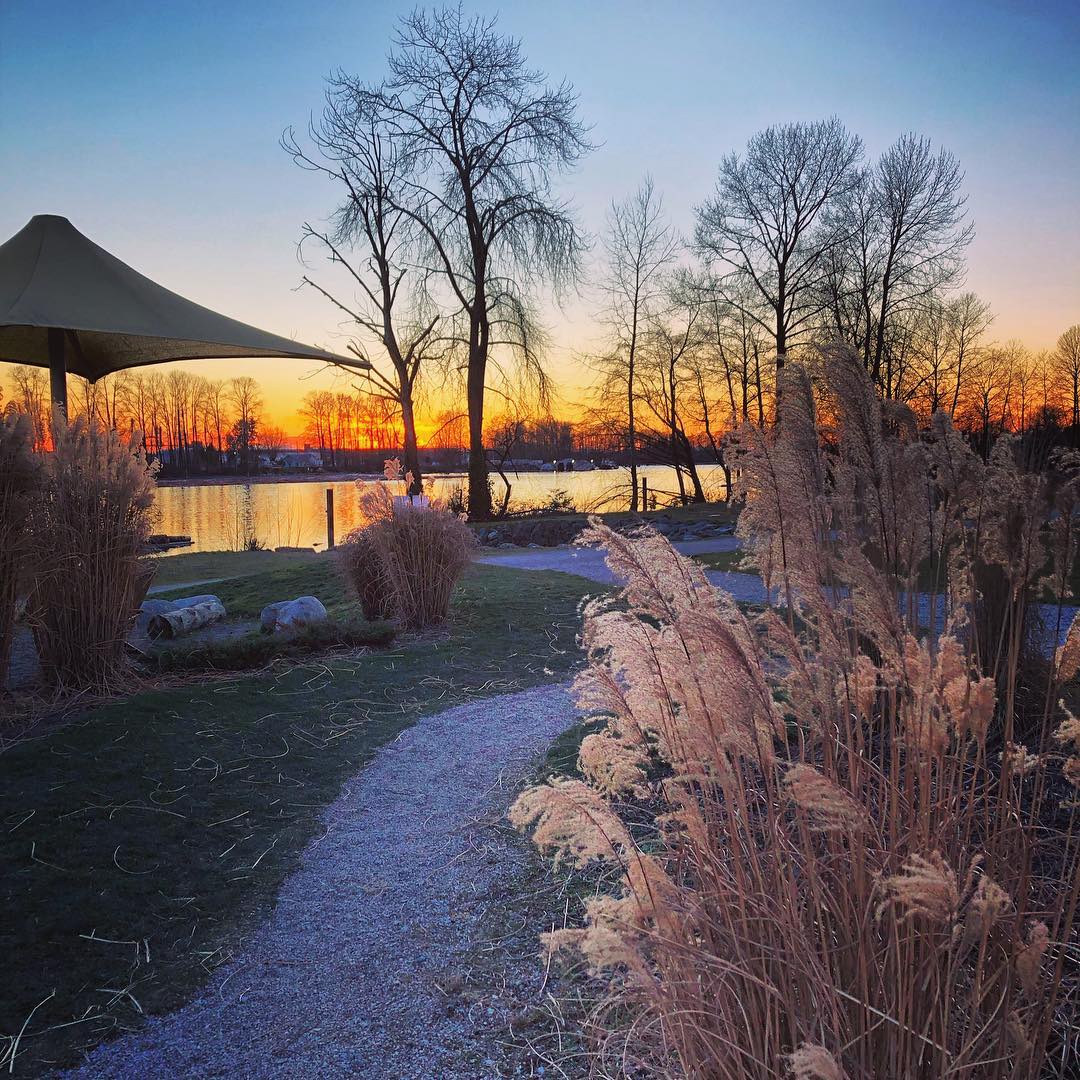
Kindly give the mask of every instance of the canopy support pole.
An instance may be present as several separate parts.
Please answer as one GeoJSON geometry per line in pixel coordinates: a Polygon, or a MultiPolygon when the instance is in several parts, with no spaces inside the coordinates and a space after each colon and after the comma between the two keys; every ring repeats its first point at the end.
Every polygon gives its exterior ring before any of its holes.
{"type": "Polygon", "coordinates": [[[47,333],[50,373],[50,380],[51,400],[55,406],[67,420],[68,412],[64,334],[64,329],[49,327],[47,333]]]}

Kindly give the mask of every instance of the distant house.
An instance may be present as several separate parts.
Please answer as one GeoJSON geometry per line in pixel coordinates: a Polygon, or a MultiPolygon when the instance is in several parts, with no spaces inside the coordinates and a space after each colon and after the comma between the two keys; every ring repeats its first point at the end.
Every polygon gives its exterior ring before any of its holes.
{"type": "Polygon", "coordinates": [[[303,472],[320,471],[323,466],[322,456],[320,452],[312,450],[297,451],[293,450],[288,450],[280,453],[277,458],[276,467],[284,471],[303,472]]]}

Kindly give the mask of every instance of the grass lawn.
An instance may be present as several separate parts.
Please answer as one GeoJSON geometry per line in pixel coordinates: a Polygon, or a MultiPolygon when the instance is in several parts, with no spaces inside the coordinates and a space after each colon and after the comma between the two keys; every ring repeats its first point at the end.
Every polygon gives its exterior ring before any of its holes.
{"type": "Polygon", "coordinates": [[[199,552],[153,557],[152,561],[156,569],[152,587],[191,582],[245,576],[305,563],[320,559],[325,559],[325,555],[313,551],[293,552],[251,551],[222,551],[218,552],[199,552]]]}
{"type": "MultiPolygon", "coordinates": [[[[185,1002],[273,902],[278,887],[318,828],[319,813],[378,748],[423,715],[462,702],[564,677],[579,663],[577,605],[583,594],[601,587],[572,576],[477,565],[457,588],[448,634],[361,656],[278,665],[257,676],[154,690],[95,709],[71,724],[0,755],[0,899],[5,913],[0,940],[6,963],[0,1023],[0,1064],[6,1065],[19,1034],[15,1075],[32,1075],[75,1060],[81,1050],[137,1026],[143,1013],[161,1013],[185,1002]]],[[[235,613],[256,613],[267,599],[313,591],[339,607],[345,600],[329,565],[316,559],[221,585],[216,589],[235,613]]]]}
{"type": "Polygon", "coordinates": [[[593,515],[580,512],[549,514],[534,514],[530,513],[484,522],[473,522],[472,527],[481,533],[493,527],[521,524],[537,525],[547,522],[555,522],[568,527],[573,526],[585,528],[590,517],[598,517],[610,526],[616,528],[632,524],[648,523],[659,519],[685,524],[707,521],[714,523],[735,523],[738,512],[729,504],[721,502],[706,503],[664,507],[660,509],[633,513],[628,510],[616,511],[604,511],[593,515]]]}
{"type": "Polygon", "coordinates": [[[691,556],[693,560],[703,565],[710,570],[743,572],[757,574],[756,570],[750,569],[741,565],[746,553],[736,549],[736,551],[729,551],[698,553],[691,556]]]}
{"type": "MultiPolygon", "coordinates": [[[[346,591],[332,559],[321,555],[299,562],[282,564],[259,573],[238,576],[204,587],[222,600],[229,618],[257,619],[267,604],[304,595],[313,595],[319,598],[331,613],[346,609],[355,610],[355,606],[346,591]]],[[[153,594],[155,599],[173,599],[192,594],[192,588],[178,587],[153,594]]]]}

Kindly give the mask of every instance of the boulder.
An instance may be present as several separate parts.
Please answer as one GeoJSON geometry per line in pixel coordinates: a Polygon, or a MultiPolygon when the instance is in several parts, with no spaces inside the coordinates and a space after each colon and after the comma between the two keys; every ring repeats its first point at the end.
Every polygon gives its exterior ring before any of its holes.
{"type": "Polygon", "coordinates": [[[322,602],[312,596],[303,596],[292,600],[276,602],[266,606],[261,612],[260,621],[263,632],[271,633],[286,629],[290,629],[324,621],[329,617],[322,602]]]}

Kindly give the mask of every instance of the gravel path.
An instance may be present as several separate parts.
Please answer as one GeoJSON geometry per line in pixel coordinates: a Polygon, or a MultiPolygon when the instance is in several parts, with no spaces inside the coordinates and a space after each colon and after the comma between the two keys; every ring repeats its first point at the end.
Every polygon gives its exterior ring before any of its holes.
{"type": "MultiPolygon", "coordinates": [[[[603,549],[562,547],[482,556],[479,561],[527,570],[553,570],[575,574],[597,582],[613,584],[616,580],[605,564],[603,549]]],[[[763,582],[757,575],[734,571],[706,570],[706,575],[713,584],[729,592],[737,602],[761,604],[766,603],[767,595],[763,582]]],[[[1043,654],[1048,655],[1056,645],[1062,644],[1078,608],[1073,605],[1062,605],[1059,622],[1057,605],[1041,603],[1038,607],[1043,626],[1035,631],[1043,654]]],[[[684,554],[737,550],[741,544],[735,537],[720,537],[699,541],[677,542],[672,546],[684,554]]],[[[929,596],[919,595],[920,623],[928,627],[930,620],[929,596]]],[[[944,598],[939,595],[935,612],[936,624],[940,630],[944,618],[944,598]]],[[[774,588],[774,601],[778,598],[774,588]]]]}
{"type": "MultiPolygon", "coordinates": [[[[236,960],[221,968],[197,1000],[175,1013],[149,1021],[144,1031],[99,1048],[70,1076],[83,1080],[242,1077],[246,1080],[360,1077],[376,1080],[468,1080],[505,1075],[499,1043],[514,1005],[511,992],[479,1002],[460,995],[460,971],[489,898],[525,858],[521,848],[492,839],[491,821],[500,818],[533,757],[577,718],[567,684],[474,702],[424,719],[383,749],[324,814],[324,833],[307,849],[301,869],[285,883],[271,919],[251,937],[236,960]]],[[[534,938],[520,964],[536,981],[539,950],[534,938]]]]}
{"type": "Polygon", "coordinates": [[[194,590],[199,587],[219,583],[231,578],[217,578],[205,579],[188,582],[166,583],[159,585],[150,587],[147,591],[147,596],[151,596],[165,592],[176,591],[183,589],[190,590],[194,590]]]}
{"type": "MultiPolygon", "coordinates": [[[[480,562],[528,570],[552,570],[570,573],[606,584],[615,584],[615,579],[605,562],[604,549],[567,546],[558,548],[545,548],[480,556],[480,562]]],[[[737,601],[749,603],[765,603],[766,591],[759,577],[752,574],[727,571],[707,571],[707,575],[712,582],[730,592],[737,601]]],[[[695,541],[676,541],[673,546],[684,555],[734,551],[740,548],[740,541],[731,535],[695,541]]]]}

